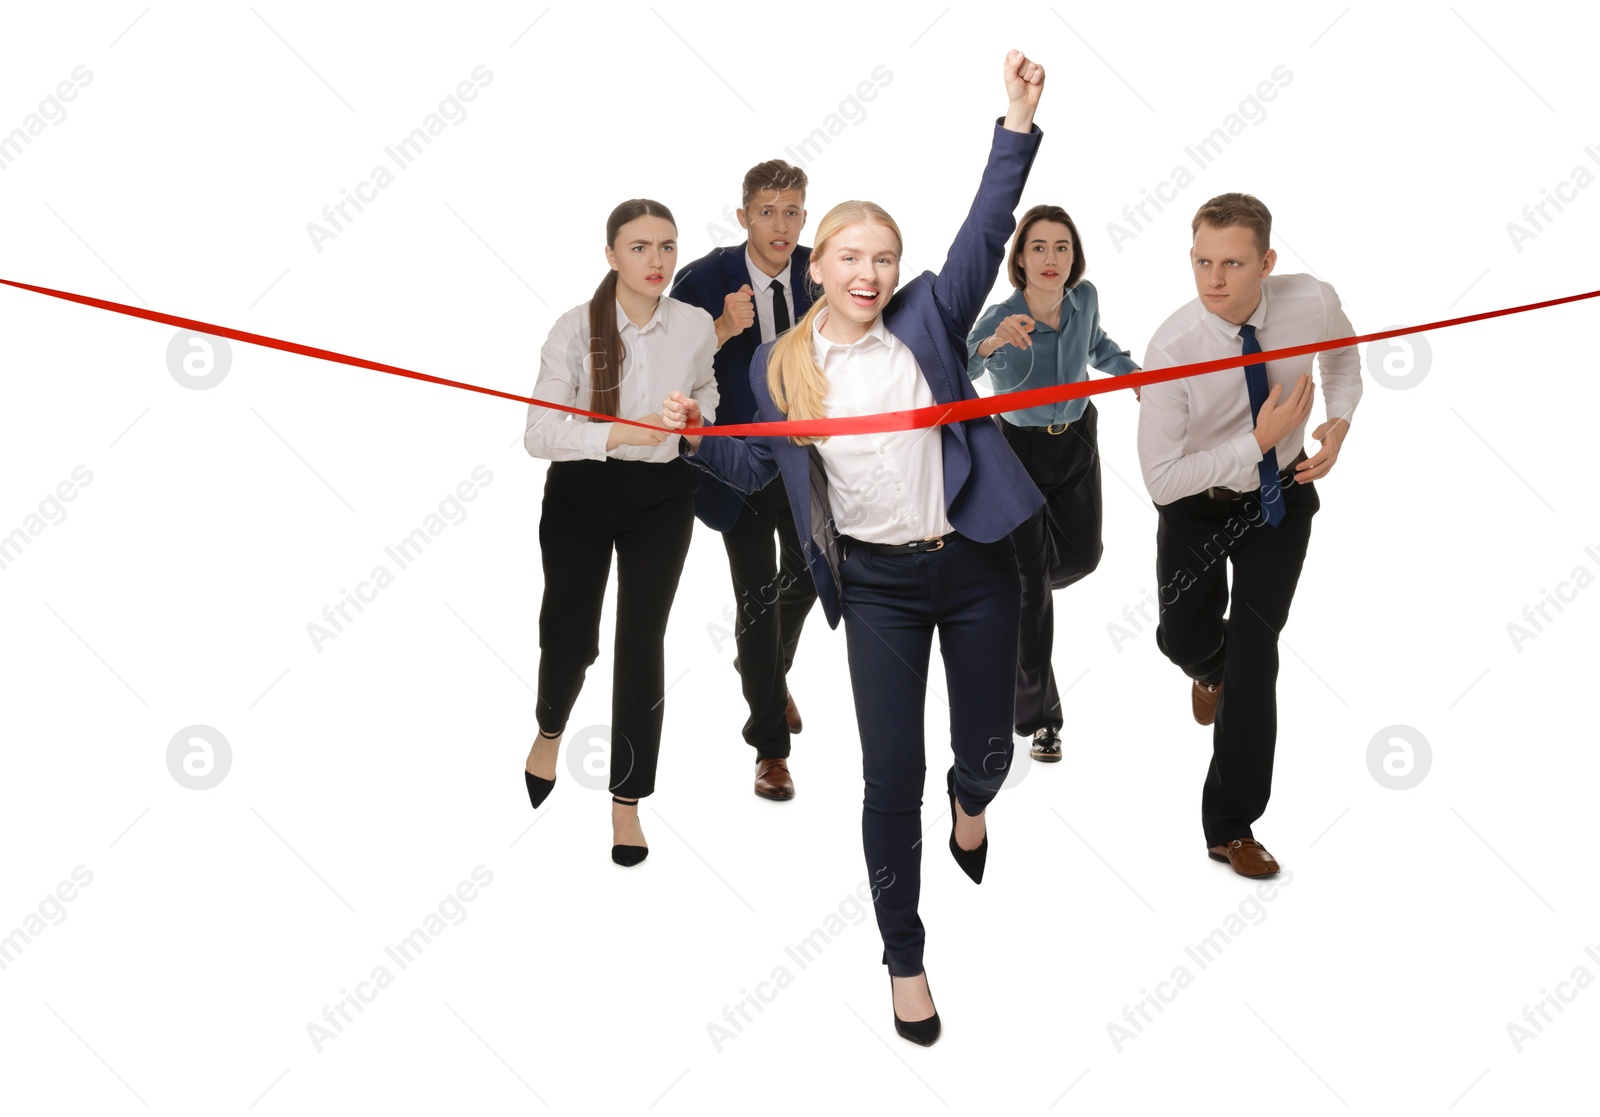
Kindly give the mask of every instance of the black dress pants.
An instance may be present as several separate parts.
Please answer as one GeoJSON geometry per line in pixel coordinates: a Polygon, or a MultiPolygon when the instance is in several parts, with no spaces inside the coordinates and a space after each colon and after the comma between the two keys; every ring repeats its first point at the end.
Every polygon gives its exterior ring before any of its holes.
{"type": "Polygon", "coordinates": [[[750,711],[742,734],[760,758],[787,758],[790,754],[790,734],[785,714],[788,690],[786,676],[792,665],[804,622],[817,594],[802,553],[790,506],[782,481],[777,480],[748,497],[737,523],[723,534],[736,601],[735,643],[744,699],[750,711]],[[778,545],[774,554],[774,532],[778,545]]]}
{"type": "Polygon", "coordinates": [[[1091,400],[1081,417],[1060,434],[1022,430],[1002,420],[1006,439],[1045,498],[1045,505],[1014,531],[1022,591],[1015,688],[1014,728],[1017,734],[1028,738],[1041,728],[1062,729],[1064,719],[1051,660],[1053,648],[1053,591],[1070,585],[1096,569],[1103,553],[1101,473],[1097,439],[1097,412],[1091,400]]]}
{"type": "Polygon", "coordinates": [[[538,684],[537,720],[541,730],[553,734],[564,730],[588,668],[597,659],[600,622],[613,550],[617,558],[617,597],[612,699],[610,791],[624,798],[641,798],[653,793],[664,709],[664,633],[691,538],[696,479],[689,464],[677,459],[663,463],[609,459],[554,462],[548,468],[539,534],[545,585],[539,624],[541,653],[538,684]]]}
{"type": "Polygon", "coordinates": [[[1275,688],[1279,665],[1278,639],[1286,622],[1308,546],[1312,519],[1321,504],[1314,483],[1283,485],[1285,516],[1275,528],[1267,523],[1257,495],[1231,501],[1217,501],[1201,492],[1158,507],[1157,566],[1160,606],[1156,640],[1161,651],[1191,679],[1223,684],[1213,725],[1213,753],[1202,796],[1202,822],[1208,848],[1252,835],[1251,824],[1264,813],[1270,794],[1277,724],[1275,688]],[[1232,564],[1231,594],[1226,570],[1232,564]]]}

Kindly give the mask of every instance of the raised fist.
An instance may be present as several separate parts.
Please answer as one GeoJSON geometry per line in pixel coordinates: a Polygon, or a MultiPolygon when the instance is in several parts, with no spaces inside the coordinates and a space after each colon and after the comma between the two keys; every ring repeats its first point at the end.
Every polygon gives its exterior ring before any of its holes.
{"type": "Polygon", "coordinates": [[[1037,107],[1044,79],[1044,67],[1031,61],[1020,50],[1011,50],[1007,55],[1003,69],[1008,98],[1013,104],[1022,103],[1031,109],[1037,107]]]}
{"type": "Polygon", "coordinates": [[[724,312],[720,324],[723,328],[719,331],[725,338],[735,336],[755,323],[755,313],[752,288],[746,283],[737,290],[726,295],[724,312]]]}

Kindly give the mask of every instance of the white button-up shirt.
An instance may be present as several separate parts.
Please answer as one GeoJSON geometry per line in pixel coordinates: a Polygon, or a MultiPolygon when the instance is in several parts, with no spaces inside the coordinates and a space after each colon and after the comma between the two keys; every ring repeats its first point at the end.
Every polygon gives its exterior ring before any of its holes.
{"type": "MultiPolygon", "coordinates": [[[[913,431],[833,436],[817,445],[829,484],[831,508],[838,532],[866,542],[900,544],[950,533],[944,490],[941,428],[933,427],[913,431]]],[[[851,345],[829,342],[819,331],[829,312],[825,308],[814,320],[812,330],[813,355],[826,377],[829,391],[823,407],[827,418],[864,415],[935,406],[936,401],[910,349],[886,329],[880,315],[864,336],[851,345]]]]}
{"type": "Polygon", "coordinates": [[[787,265],[780,274],[780,278],[766,275],[752,257],[747,243],[745,250],[746,262],[751,279],[761,342],[770,342],[776,337],[772,282],[776,278],[783,284],[785,306],[791,326],[797,321],[794,311],[793,295],[789,288],[789,280],[793,269],[787,265]]]}
{"type": "MultiPolygon", "coordinates": [[[[675,389],[693,397],[699,404],[704,423],[713,423],[718,397],[712,360],[717,346],[712,317],[698,307],[662,295],[650,320],[642,328],[633,324],[618,301],[615,312],[624,353],[619,392],[619,417],[637,420],[660,411],[661,403],[675,389]]],[[[654,447],[625,444],[606,450],[612,423],[596,422],[536,405],[530,405],[523,441],[529,454],[554,461],[612,458],[664,462],[677,458],[679,437],[676,433],[654,447]]],[[[592,411],[589,315],[590,301],[563,314],[554,324],[541,351],[539,373],[531,397],[592,411]]]]}
{"type": "MultiPolygon", "coordinates": [[[[1249,492],[1260,487],[1259,463],[1264,455],[1256,441],[1243,366],[1143,387],[1139,408],[1138,447],[1144,481],[1155,503],[1164,505],[1214,486],[1249,492]]],[[[1355,335],[1333,288],[1310,274],[1268,275],[1262,282],[1260,303],[1248,320],[1263,351],[1355,335]]],[[[1239,327],[1208,311],[1198,297],[1175,312],[1158,328],[1146,351],[1143,367],[1149,370],[1222,358],[1243,352],[1239,327]]],[[[1316,354],[1327,417],[1349,420],[1362,394],[1359,351],[1353,345],[1316,354]]],[[[1281,384],[1280,400],[1285,399],[1300,374],[1312,372],[1312,354],[1266,363],[1268,385],[1281,384]]],[[[1278,464],[1284,470],[1303,448],[1305,423],[1288,432],[1274,447],[1278,464]]]]}

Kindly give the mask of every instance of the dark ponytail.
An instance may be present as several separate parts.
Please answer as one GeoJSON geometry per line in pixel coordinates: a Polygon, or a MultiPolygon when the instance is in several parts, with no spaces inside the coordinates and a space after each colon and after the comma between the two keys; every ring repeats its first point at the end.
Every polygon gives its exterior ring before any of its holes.
{"type": "MultiPolygon", "coordinates": [[[[589,410],[606,415],[617,416],[620,405],[620,381],[625,353],[618,328],[616,310],[617,270],[609,270],[596,289],[589,311],[590,357],[592,374],[589,410]]],[[[676,222],[667,207],[651,199],[637,198],[620,203],[611,213],[606,224],[606,244],[616,251],[616,239],[622,226],[642,216],[662,217],[676,227],[676,222]]]]}

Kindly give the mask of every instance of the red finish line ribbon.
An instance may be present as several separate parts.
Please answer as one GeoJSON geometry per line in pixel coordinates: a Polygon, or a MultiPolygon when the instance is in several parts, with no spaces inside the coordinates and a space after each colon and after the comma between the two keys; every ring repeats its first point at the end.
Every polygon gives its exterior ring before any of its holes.
{"type": "MultiPolygon", "coordinates": [[[[932,427],[1213,372],[1455,326],[1600,297],[1598,290],[1549,300],[1384,331],[1118,376],[1001,394],[911,410],[819,420],[734,424],[693,429],[704,436],[823,436],[890,432],[932,427]]],[[[666,428],[418,372],[375,361],[223,326],[40,286],[0,278],[0,284],[133,317],[309,357],[471,391],[580,416],[658,430],[666,428]]]]}

